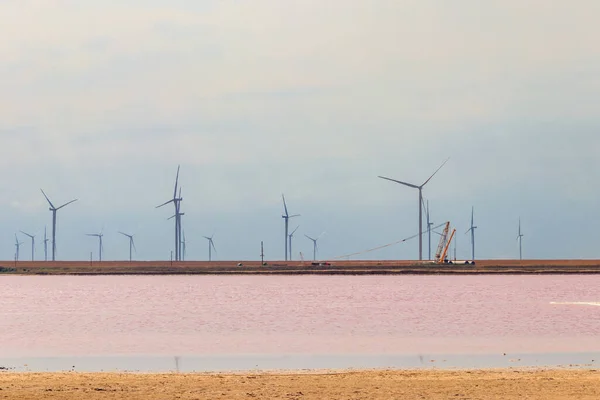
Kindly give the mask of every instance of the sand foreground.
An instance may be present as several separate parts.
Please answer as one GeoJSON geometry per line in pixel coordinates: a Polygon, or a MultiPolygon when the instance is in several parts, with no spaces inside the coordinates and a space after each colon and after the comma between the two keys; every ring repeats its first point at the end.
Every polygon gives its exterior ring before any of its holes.
{"type": "Polygon", "coordinates": [[[460,399],[514,399],[519,398],[552,400],[565,399],[600,399],[600,371],[594,370],[503,370],[442,371],[381,371],[278,373],[202,374],[80,373],[18,373],[0,372],[0,398],[15,399],[215,399],[460,399]]]}

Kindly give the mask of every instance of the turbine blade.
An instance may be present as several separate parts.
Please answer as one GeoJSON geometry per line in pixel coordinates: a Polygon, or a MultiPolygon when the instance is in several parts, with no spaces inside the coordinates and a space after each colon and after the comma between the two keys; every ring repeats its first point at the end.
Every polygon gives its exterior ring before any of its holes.
{"type": "Polygon", "coordinates": [[[134,240],[132,239],[134,238],[131,238],[131,242],[134,250],[137,254],[137,251],[134,240]]]}
{"type": "Polygon", "coordinates": [[[447,163],[450,158],[447,158],[440,166],[421,186],[421,188],[425,186],[433,177],[435,175],[436,175],[439,170],[447,163]]]}
{"type": "Polygon", "coordinates": [[[215,246],[213,241],[211,239],[210,244],[211,244],[214,251],[217,252],[217,250],[215,246]]]}
{"type": "Polygon", "coordinates": [[[167,201],[166,202],[159,205],[154,208],[159,208],[168,204],[174,201],[172,198],[171,200],[167,201]]]}
{"type": "Polygon", "coordinates": [[[175,199],[177,196],[178,178],[179,177],[180,165],[178,165],[176,176],[176,180],[175,183],[173,199],[175,199]]]}
{"type": "Polygon", "coordinates": [[[296,232],[299,227],[298,225],[291,233],[290,235],[292,235],[296,232]]]}
{"type": "Polygon", "coordinates": [[[413,184],[408,183],[390,178],[382,176],[377,176],[382,179],[383,179],[397,183],[414,188],[419,189],[419,187],[413,184]]]}
{"type": "Polygon", "coordinates": [[[322,236],[326,234],[326,233],[324,230],[317,238],[317,240],[322,237],[322,236]]]}
{"type": "Polygon", "coordinates": [[[305,234],[304,236],[313,241],[315,241],[318,239],[315,239],[305,234]]]}
{"type": "Polygon", "coordinates": [[[40,189],[46,199],[50,205],[52,209],[56,208],[54,206],[48,197],[42,189],[40,189]]]}
{"type": "Polygon", "coordinates": [[[300,214],[297,214],[289,216],[289,218],[297,217],[302,216],[300,214]]]}
{"type": "Polygon", "coordinates": [[[79,199],[74,199],[62,205],[55,209],[58,210],[78,200],[79,199]]]}
{"type": "Polygon", "coordinates": [[[286,203],[284,195],[282,194],[283,203],[284,205],[285,217],[289,217],[289,216],[286,203]]]}

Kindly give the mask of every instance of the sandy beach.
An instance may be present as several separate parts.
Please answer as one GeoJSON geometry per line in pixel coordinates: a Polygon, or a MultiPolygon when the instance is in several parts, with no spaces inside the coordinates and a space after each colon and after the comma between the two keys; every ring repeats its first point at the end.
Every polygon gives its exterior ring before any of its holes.
{"type": "Polygon", "coordinates": [[[505,369],[493,370],[442,371],[438,370],[414,371],[316,371],[288,373],[198,374],[84,373],[18,373],[0,372],[0,398],[15,399],[185,399],[398,399],[514,399],[519,398],[552,400],[577,399],[600,399],[600,373],[596,370],[576,370],[556,369],[550,370],[505,369]]]}

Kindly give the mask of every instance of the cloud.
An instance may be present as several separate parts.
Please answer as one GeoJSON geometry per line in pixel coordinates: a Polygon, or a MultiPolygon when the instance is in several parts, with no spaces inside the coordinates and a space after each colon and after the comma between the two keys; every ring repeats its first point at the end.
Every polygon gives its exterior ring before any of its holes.
{"type": "MultiPolygon", "coordinates": [[[[19,205],[6,220],[34,224],[47,217],[39,186],[61,198],[82,197],[72,224],[119,225],[124,218],[135,226],[164,229],[153,207],[169,193],[176,165],[181,163],[189,225],[219,225],[232,236],[222,239],[223,257],[257,253],[243,245],[229,247],[223,242],[244,243],[241,225],[259,226],[261,236],[279,240],[279,197],[283,191],[308,219],[307,209],[321,217],[310,222],[331,233],[331,255],[363,248],[368,235],[372,247],[415,234],[415,194],[376,179],[383,174],[420,183],[449,155],[452,160],[424,191],[439,218],[466,222],[471,204],[476,204],[489,228],[480,230],[482,253],[492,257],[511,253],[515,217],[529,214],[541,237],[531,250],[535,256],[593,254],[591,239],[566,242],[567,233],[558,233],[564,245],[547,250],[550,232],[577,230],[580,222],[594,218],[599,145],[597,107],[600,82],[596,2],[550,3],[534,0],[491,4],[467,0],[451,3],[439,0],[313,1],[104,1],[54,1],[10,1],[0,4],[0,35],[12,39],[0,42],[0,135],[4,175],[0,204],[19,205]],[[262,227],[258,216],[268,218],[268,210],[276,215],[273,224],[262,227]],[[543,214],[573,214],[573,219],[543,218],[543,214]],[[37,205],[40,213],[28,216],[37,205]]],[[[147,251],[168,246],[156,232],[147,251]]],[[[413,251],[384,254],[415,256],[413,251]]],[[[13,251],[0,247],[0,255],[13,251]]]]}

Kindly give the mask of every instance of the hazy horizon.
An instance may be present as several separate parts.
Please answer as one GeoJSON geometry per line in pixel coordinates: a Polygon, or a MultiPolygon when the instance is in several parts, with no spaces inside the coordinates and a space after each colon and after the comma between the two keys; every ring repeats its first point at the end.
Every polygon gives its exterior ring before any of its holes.
{"type": "MultiPolygon", "coordinates": [[[[595,106],[600,99],[600,54],[595,47],[600,30],[595,20],[600,3],[587,0],[555,4],[535,0],[498,3],[394,0],[303,2],[267,0],[243,1],[60,1],[52,3],[8,0],[0,3],[0,34],[7,39],[0,43],[0,134],[3,172],[0,194],[0,259],[13,260],[15,232],[23,243],[20,260],[30,259],[29,239],[18,231],[36,234],[36,259],[42,260],[44,225],[51,236],[51,214],[40,187],[57,206],[77,197],[78,201],[58,211],[57,260],[87,260],[91,251],[97,259],[98,239],[84,235],[104,230],[104,260],[128,259],[128,240],[117,231],[135,234],[136,260],[168,259],[173,248],[173,207],[154,208],[171,198],[177,165],[181,164],[182,208],[188,260],[207,260],[207,237],[215,232],[216,260],[260,260],[260,240],[264,240],[266,259],[284,259],[283,192],[291,214],[302,214],[290,221],[290,231],[300,225],[293,242],[294,259],[312,257],[312,242],[304,237],[326,233],[319,242],[320,258],[329,259],[401,240],[417,234],[418,191],[376,177],[380,175],[421,185],[448,156],[450,160],[424,189],[435,225],[448,221],[457,228],[457,258],[470,257],[469,225],[472,205],[475,209],[476,258],[518,258],[517,223],[522,218],[523,258],[599,258],[593,222],[600,217],[594,183],[600,179],[600,120],[595,106]]],[[[417,239],[362,256],[374,259],[418,259],[417,239]]],[[[432,253],[437,245],[437,235],[432,235],[432,253]]]]}

